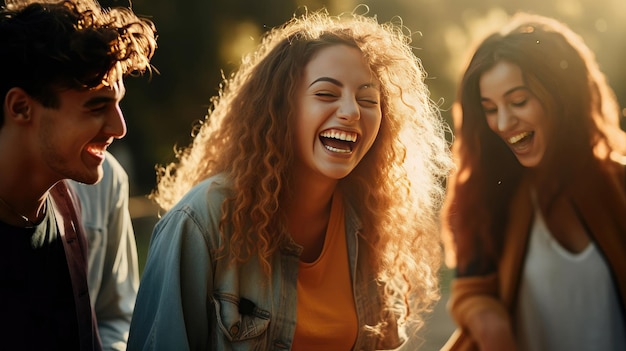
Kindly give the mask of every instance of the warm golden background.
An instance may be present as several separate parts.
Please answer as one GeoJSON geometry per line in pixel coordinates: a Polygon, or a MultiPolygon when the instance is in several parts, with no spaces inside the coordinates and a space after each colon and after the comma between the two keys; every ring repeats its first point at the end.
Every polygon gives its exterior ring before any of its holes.
{"type": "MultiPolygon", "coordinates": [[[[131,189],[134,195],[146,194],[154,187],[154,165],[172,160],[172,148],[174,144],[185,145],[189,142],[192,123],[205,115],[210,97],[216,94],[222,72],[227,75],[238,65],[241,55],[250,51],[258,44],[259,36],[269,27],[280,25],[305,7],[313,11],[325,6],[332,15],[352,10],[359,4],[369,5],[369,14],[378,16],[379,21],[401,21],[413,34],[416,55],[421,58],[429,75],[428,82],[433,100],[440,101],[446,119],[455,94],[455,85],[471,45],[504,22],[509,14],[522,10],[555,17],[565,22],[581,35],[595,52],[602,68],[617,93],[622,105],[626,104],[626,0],[373,0],[369,1],[339,0],[318,1],[314,0],[133,0],[132,5],[136,12],[152,17],[159,32],[159,47],[153,61],[160,74],[154,75],[150,81],[144,78],[127,80],[128,90],[123,106],[128,124],[128,134],[123,140],[115,143],[112,150],[127,168],[133,182],[131,189]]],[[[128,6],[129,0],[101,0],[104,6],[128,6]]]]}
{"type": "MultiPolygon", "coordinates": [[[[376,15],[381,22],[401,21],[412,34],[415,54],[420,57],[427,72],[432,99],[440,104],[443,116],[450,122],[449,110],[456,94],[456,85],[469,51],[476,42],[505,22],[508,16],[520,10],[554,17],[566,23],[581,35],[595,53],[602,69],[616,92],[622,106],[626,104],[626,0],[373,0],[369,1],[335,0],[322,1],[302,0],[133,0],[132,6],[136,12],[153,18],[159,33],[159,48],[152,62],[161,74],[154,74],[150,80],[144,78],[127,80],[127,95],[122,104],[128,124],[128,134],[124,139],[113,144],[111,150],[126,168],[131,180],[131,204],[140,255],[140,267],[144,266],[148,240],[157,217],[156,209],[146,197],[155,185],[154,164],[173,161],[173,145],[183,146],[189,144],[191,126],[206,114],[210,97],[216,94],[222,75],[229,75],[238,65],[241,55],[251,51],[259,43],[259,37],[267,28],[279,25],[304,9],[315,10],[326,7],[331,14],[353,11],[360,3],[369,6],[369,15],[376,15]]],[[[442,273],[443,298],[422,335],[427,341],[420,350],[437,350],[453,327],[444,309],[450,272],[444,269],[442,273]]],[[[130,0],[102,0],[103,6],[128,6],[130,0]]],[[[418,340],[407,347],[411,350],[418,340]]]]}

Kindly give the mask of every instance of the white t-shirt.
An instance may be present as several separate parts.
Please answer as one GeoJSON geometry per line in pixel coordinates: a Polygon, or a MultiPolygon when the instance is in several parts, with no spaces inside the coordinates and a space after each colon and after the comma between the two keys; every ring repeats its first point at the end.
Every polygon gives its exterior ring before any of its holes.
{"type": "Polygon", "coordinates": [[[517,317],[517,334],[519,351],[597,351],[626,350],[626,328],[620,307],[616,289],[609,268],[595,244],[591,242],[582,252],[575,254],[562,247],[559,242],[552,237],[539,210],[536,210],[535,219],[530,236],[529,246],[520,283],[517,317]]]}

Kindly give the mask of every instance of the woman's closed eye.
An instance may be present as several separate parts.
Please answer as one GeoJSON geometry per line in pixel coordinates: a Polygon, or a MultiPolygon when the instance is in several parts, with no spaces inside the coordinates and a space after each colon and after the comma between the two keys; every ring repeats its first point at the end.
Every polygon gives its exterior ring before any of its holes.
{"type": "Polygon", "coordinates": [[[489,104],[490,105],[482,104],[482,109],[485,114],[488,115],[492,114],[497,112],[497,106],[489,104]]]}
{"type": "MultiPolygon", "coordinates": [[[[356,100],[361,106],[366,107],[371,107],[379,105],[379,100],[374,97],[357,97],[356,100]]],[[[328,92],[324,91],[325,92],[316,92],[314,95],[325,101],[333,101],[339,99],[340,95],[332,92],[328,92]]]]}
{"type": "Polygon", "coordinates": [[[518,100],[511,102],[511,105],[515,107],[523,107],[528,101],[528,99],[524,98],[525,99],[518,100]]]}
{"type": "Polygon", "coordinates": [[[330,92],[318,92],[314,94],[316,96],[324,98],[335,98],[339,97],[334,93],[330,92]]]}
{"type": "Polygon", "coordinates": [[[374,98],[366,97],[362,98],[358,98],[359,104],[365,107],[370,107],[377,106],[379,103],[378,99],[374,98]]]}

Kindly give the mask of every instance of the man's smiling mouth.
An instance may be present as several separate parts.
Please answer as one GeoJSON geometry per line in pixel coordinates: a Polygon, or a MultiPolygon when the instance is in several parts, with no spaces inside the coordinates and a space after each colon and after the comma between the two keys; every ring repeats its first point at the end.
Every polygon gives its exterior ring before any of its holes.
{"type": "Polygon", "coordinates": [[[99,157],[103,156],[106,150],[108,145],[99,145],[93,144],[88,146],[87,145],[86,150],[87,152],[93,155],[99,156],[99,157]]]}

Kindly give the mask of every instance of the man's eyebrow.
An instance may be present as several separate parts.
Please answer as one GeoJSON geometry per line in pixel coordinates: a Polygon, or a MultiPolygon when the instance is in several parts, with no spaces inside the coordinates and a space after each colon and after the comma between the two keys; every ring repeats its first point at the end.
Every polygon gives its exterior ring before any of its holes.
{"type": "Polygon", "coordinates": [[[83,105],[85,107],[89,108],[97,105],[109,103],[113,103],[117,102],[117,98],[113,96],[96,96],[87,100],[83,105]]]}
{"type": "Polygon", "coordinates": [[[114,91],[115,95],[110,95],[106,94],[94,96],[86,101],[82,106],[89,108],[99,104],[108,103],[115,103],[121,100],[125,96],[126,90],[124,86],[118,91],[114,91]]]}

